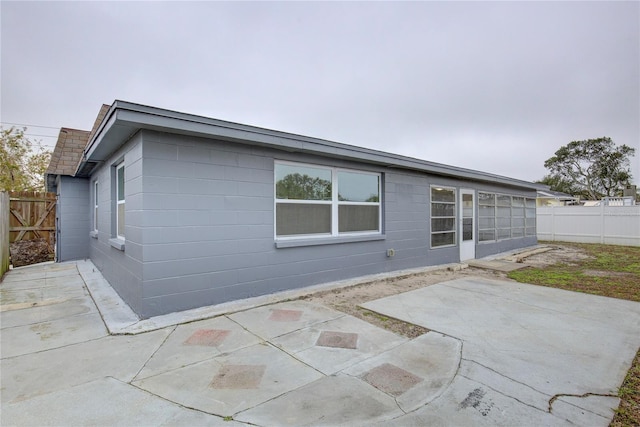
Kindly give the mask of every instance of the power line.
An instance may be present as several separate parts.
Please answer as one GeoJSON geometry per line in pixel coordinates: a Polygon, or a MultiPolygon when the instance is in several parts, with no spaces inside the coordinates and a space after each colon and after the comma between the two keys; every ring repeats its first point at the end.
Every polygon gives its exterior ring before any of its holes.
{"type": "Polygon", "coordinates": [[[4,122],[0,122],[1,123],[5,125],[23,126],[28,127],[46,128],[51,129],[60,129],[60,127],[55,127],[40,125],[26,124],[20,123],[4,122]]]}
{"type": "Polygon", "coordinates": [[[28,136],[45,137],[53,138],[57,138],[57,135],[46,135],[38,134],[24,133],[24,135],[28,136]]]}

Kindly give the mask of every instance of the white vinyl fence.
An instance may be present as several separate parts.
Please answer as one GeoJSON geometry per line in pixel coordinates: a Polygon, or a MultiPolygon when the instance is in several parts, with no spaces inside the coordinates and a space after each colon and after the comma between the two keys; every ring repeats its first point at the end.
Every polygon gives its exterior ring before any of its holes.
{"type": "Polygon", "coordinates": [[[603,206],[592,206],[594,207],[573,206],[537,207],[537,236],[539,240],[575,242],[586,243],[599,243],[632,246],[640,246],[640,205],[634,206],[603,206]]]}

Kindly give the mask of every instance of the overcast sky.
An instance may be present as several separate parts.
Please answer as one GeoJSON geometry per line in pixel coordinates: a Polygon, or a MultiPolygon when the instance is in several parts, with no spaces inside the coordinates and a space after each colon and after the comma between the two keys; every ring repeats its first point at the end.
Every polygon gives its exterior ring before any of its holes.
{"type": "MultiPolygon", "coordinates": [[[[1,122],[5,128],[15,123],[28,125],[30,135],[57,135],[59,126],[90,130],[101,105],[117,99],[305,135],[528,180],[538,180],[546,174],[543,162],[569,141],[607,136],[638,151],[631,164],[635,182],[640,184],[640,2],[377,2],[373,3],[245,2],[1,2],[1,122]]],[[[53,145],[55,139],[35,137],[53,145]]]]}

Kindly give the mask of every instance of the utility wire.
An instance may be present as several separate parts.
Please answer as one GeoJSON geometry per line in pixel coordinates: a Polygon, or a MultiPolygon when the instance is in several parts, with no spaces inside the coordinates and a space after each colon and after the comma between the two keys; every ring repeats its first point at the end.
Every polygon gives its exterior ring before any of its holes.
{"type": "Polygon", "coordinates": [[[23,126],[28,127],[48,128],[49,129],[60,129],[60,127],[55,127],[39,125],[26,124],[20,123],[4,122],[0,122],[1,123],[5,125],[23,126]]]}

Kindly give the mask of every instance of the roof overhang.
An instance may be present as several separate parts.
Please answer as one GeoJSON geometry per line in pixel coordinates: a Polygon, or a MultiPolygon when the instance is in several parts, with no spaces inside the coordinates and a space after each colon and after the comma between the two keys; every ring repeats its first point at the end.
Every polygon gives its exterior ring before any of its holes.
{"type": "Polygon", "coordinates": [[[389,167],[430,173],[438,175],[499,184],[533,191],[542,188],[539,184],[468,169],[456,167],[360,147],[251,126],[183,113],[117,100],[111,106],[100,126],[86,146],[83,159],[78,170],[78,176],[88,175],[96,164],[105,161],[122,145],[139,131],[144,129],[234,142],[244,144],[269,147],[281,150],[333,157],[389,167]]]}

